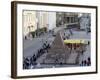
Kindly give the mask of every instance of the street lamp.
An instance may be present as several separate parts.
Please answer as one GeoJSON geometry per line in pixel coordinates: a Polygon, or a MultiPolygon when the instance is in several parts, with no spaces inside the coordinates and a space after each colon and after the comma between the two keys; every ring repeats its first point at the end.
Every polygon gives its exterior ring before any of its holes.
{"type": "Polygon", "coordinates": [[[28,26],[29,32],[29,34],[31,30],[30,29],[31,26],[28,26]]]}
{"type": "Polygon", "coordinates": [[[39,25],[37,17],[36,19],[37,28],[36,32],[36,36],[38,36],[38,32],[39,26],[38,28],[39,25]]]}
{"type": "Polygon", "coordinates": [[[29,36],[31,36],[31,32],[30,34],[31,31],[31,28],[35,27],[33,25],[29,25],[31,26],[28,26],[29,32],[29,36]]]}

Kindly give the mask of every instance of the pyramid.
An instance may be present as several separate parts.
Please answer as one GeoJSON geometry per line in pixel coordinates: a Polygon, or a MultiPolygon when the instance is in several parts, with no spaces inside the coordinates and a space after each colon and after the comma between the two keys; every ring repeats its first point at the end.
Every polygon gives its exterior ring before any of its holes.
{"type": "Polygon", "coordinates": [[[65,45],[62,37],[60,32],[59,31],[56,35],[56,36],[53,42],[49,51],[51,52],[52,51],[58,49],[63,49],[64,50],[65,49],[65,45]]]}
{"type": "Polygon", "coordinates": [[[56,63],[60,63],[60,62],[64,63],[66,61],[64,60],[66,56],[65,55],[65,47],[63,39],[60,32],[58,33],[57,33],[55,38],[52,44],[50,50],[49,48],[48,53],[46,57],[45,63],[55,63],[55,60],[59,59],[57,60],[60,60],[56,63]]]}
{"type": "Polygon", "coordinates": [[[76,62],[76,61],[78,54],[76,54],[70,53],[70,49],[69,51],[65,46],[63,39],[60,32],[58,33],[57,33],[55,38],[52,44],[50,49],[49,49],[45,59],[45,63],[51,63],[55,64],[58,63],[56,64],[63,63],[66,64],[64,63],[69,64],[75,64],[76,62]]]}

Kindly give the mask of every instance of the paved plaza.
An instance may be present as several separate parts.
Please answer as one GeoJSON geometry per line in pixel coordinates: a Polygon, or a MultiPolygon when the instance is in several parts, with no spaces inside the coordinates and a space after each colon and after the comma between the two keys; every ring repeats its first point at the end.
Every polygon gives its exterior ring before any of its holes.
{"type": "MultiPolygon", "coordinates": [[[[23,54],[24,58],[30,57],[29,58],[33,56],[34,54],[37,55],[37,51],[41,48],[43,47],[43,43],[47,42],[46,41],[50,44],[52,44],[53,40],[54,42],[55,37],[50,34],[52,33],[45,33],[44,35],[34,38],[25,40],[24,38],[23,42],[24,40],[23,44],[23,48],[24,46],[23,51],[24,53],[23,54]]],[[[84,54],[80,54],[79,57],[79,64],[74,65],[62,64],[64,65],[55,64],[57,65],[53,64],[43,64],[45,59],[48,54],[46,51],[44,54],[43,54],[38,58],[37,59],[35,62],[38,64],[34,66],[30,66],[30,68],[42,68],[57,67],[67,67],[71,66],[69,67],[74,66],[79,66],[81,64],[82,60],[85,60],[92,55],[89,54],[91,53],[90,50],[90,43],[87,47],[86,45],[86,52],[85,50],[84,54]]],[[[88,33],[85,31],[80,31],[82,30],[79,31],[72,29],[72,36],[71,34],[69,39],[82,39],[90,41],[91,37],[90,39],[90,33],[88,33]]],[[[74,62],[78,55],[78,54],[71,53],[68,60],[67,59],[67,63],[69,63],[74,62]]],[[[67,34],[69,30],[64,30],[66,34],[67,34]]]]}

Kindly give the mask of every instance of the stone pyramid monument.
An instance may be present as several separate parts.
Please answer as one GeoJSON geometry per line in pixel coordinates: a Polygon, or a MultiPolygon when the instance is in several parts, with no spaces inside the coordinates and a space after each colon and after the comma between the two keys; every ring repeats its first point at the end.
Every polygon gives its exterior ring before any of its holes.
{"type": "Polygon", "coordinates": [[[57,49],[64,49],[65,47],[65,45],[62,37],[60,32],[59,31],[56,35],[56,36],[51,46],[51,49],[48,51],[51,51],[57,49]]]}
{"type": "Polygon", "coordinates": [[[49,48],[48,53],[45,60],[45,63],[65,63],[66,62],[65,58],[66,59],[65,49],[65,45],[62,37],[60,32],[59,31],[56,35],[56,36],[52,44],[50,50],[49,48]]]}
{"type": "Polygon", "coordinates": [[[71,50],[72,53],[69,52],[71,51],[67,49],[64,43],[62,36],[60,32],[59,31],[56,35],[56,36],[52,44],[50,49],[49,49],[44,62],[45,63],[50,64],[48,63],[59,64],[64,64],[62,63],[67,64],[76,64],[77,56],[78,58],[78,53],[73,53],[71,50]]]}

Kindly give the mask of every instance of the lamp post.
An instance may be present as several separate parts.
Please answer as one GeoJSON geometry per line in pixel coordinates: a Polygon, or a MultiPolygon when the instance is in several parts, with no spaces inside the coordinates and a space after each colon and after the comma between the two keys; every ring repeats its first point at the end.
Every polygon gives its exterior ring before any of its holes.
{"type": "Polygon", "coordinates": [[[38,19],[36,17],[36,23],[37,25],[36,36],[40,35],[38,33],[39,26],[38,19]]]}
{"type": "Polygon", "coordinates": [[[29,38],[31,36],[31,32],[30,34],[32,28],[35,26],[31,25],[29,27],[28,25],[29,33],[29,38]]]}
{"type": "Polygon", "coordinates": [[[29,36],[30,34],[31,28],[30,30],[31,26],[28,26],[29,32],[29,36]]]}

